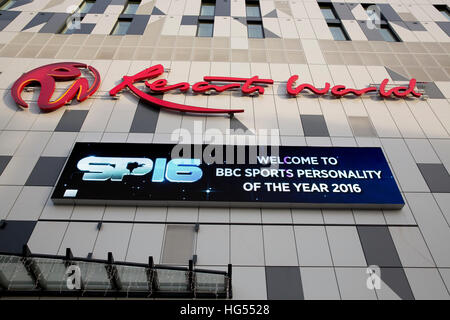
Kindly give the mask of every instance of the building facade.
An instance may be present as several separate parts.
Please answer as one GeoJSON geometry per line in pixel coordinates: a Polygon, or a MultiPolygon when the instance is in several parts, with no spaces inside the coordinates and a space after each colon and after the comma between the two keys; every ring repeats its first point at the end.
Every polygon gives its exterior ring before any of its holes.
{"type": "MultiPolygon", "coordinates": [[[[226,271],[228,264],[232,264],[233,299],[450,299],[450,21],[448,0],[378,0],[374,2],[297,0],[215,0],[86,0],[1,1],[0,22],[0,218],[0,253],[18,253],[26,243],[33,254],[64,255],[69,247],[75,257],[105,259],[111,251],[116,261],[146,263],[151,255],[156,264],[185,265],[194,257],[196,268],[226,271]],[[210,134],[223,133],[223,143],[269,144],[291,146],[382,147],[406,204],[402,209],[298,208],[180,207],[170,206],[54,204],[50,196],[75,142],[177,143],[187,131],[196,143],[208,143],[210,134]],[[112,98],[108,92],[121,82],[124,75],[133,75],[159,63],[165,68],[162,77],[170,84],[185,82],[192,84],[208,76],[273,79],[273,84],[265,87],[265,94],[249,95],[234,90],[215,94],[169,91],[155,95],[165,101],[198,107],[245,110],[232,116],[186,113],[148,105],[129,91],[112,98]],[[92,65],[102,77],[98,91],[83,102],[74,101],[51,112],[44,112],[38,107],[39,87],[21,93],[29,108],[20,108],[10,95],[14,82],[27,71],[64,60],[92,65]],[[286,81],[293,75],[299,75],[299,81],[323,88],[326,83],[360,89],[380,85],[385,78],[393,85],[406,85],[414,78],[421,97],[382,97],[370,95],[336,97],[305,92],[293,97],[286,94],[286,81]]],[[[54,97],[62,96],[68,84],[58,82],[54,97]]]]}

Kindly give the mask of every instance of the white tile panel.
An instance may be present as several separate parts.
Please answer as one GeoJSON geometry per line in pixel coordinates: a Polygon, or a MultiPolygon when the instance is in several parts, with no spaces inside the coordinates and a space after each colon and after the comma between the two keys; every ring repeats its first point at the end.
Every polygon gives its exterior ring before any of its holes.
{"type": "Polygon", "coordinates": [[[129,246],[126,257],[126,262],[143,263],[148,263],[149,256],[152,256],[156,264],[160,263],[160,259],[165,227],[163,224],[134,224],[131,235],[129,246]]]}
{"type": "Polygon", "coordinates": [[[356,228],[351,226],[327,226],[326,230],[333,260],[334,266],[350,267],[363,266],[367,265],[356,228]]]}
{"type": "Polygon", "coordinates": [[[265,257],[266,265],[271,266],[297,266],[298,264],[293,228],[292,226],[263,226],[265,257]]]}

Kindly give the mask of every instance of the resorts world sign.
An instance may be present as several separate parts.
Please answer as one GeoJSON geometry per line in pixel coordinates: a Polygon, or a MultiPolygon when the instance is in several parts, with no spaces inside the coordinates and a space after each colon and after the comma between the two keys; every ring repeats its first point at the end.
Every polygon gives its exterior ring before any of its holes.
{"type": "Polygon", "coordinates": [[[332,147],[286,147],[212,145],[134,144],[130,143],[76,143],[56,186],[51,200],[57,203],[140,205],[269,207],[368,208],[397,209],[403,207],[404,203],[392,173],[380,148],[332,147]]]}
{"type": "MultiPolygon", "coordinates": [[[[156,107],[177,111],[193,113],[210,114],[231,114],[244,112],[244,109],[228,109],[210,108],[180,104],[160,99],[156,95],[171,91],[187,92],[189,90],[196,94],[204,94],[214,92],[219,93],[229,90],[240,90],[244,95],[264,94],[264,87],[275,82],[271,79],[262,79],[257,76],[253,76],[249,78],[244,78],[213,76],[205,76],[202,81],[190,85],[187,81],[174,84],[169,84],[166,79],[156,79],[164,73],[164,67],[159,64],[148,68],[132,76],[123,76],[122,82],[110,90],[109,94],[114,97],[121,91],[127,88],[143,100],[156,107]],[[136,85],[143,82],[146,87],[145,91],[139,89],[136,85]]],[[[27,108],[28,104],[22,99],[21,95],[26,86],[39,84],[41,91],[37,103],[40,109],[44,111],[50,111],[58,109],[75,98],[81,102],[94,94],[100,86],[100,73],[93,67],[85,64],[73,62],[64,62],[42,66],[26,73],[17,80],[12,87],[11,92],[13,98],[18,105],[27,108]],[[63,94],[55,100],[51,100],[54,93],[57,81],[68,81],[75,80],[63,94]],[[87,70],[94,75],[91,86],[86,78],[81,77],[81,70],[87,70]]],[[[408,96],[421,97],[421,93],[415,91],[416,79],[410,79],[408,86],[388,87],[389,79],[384,79],[379,86],[373,86],[360,89],[348,88],[343,85],[336,85],[332,86],[327,81],[322,88],[317,88],[313,85],[308,83],[296,84],[300,76],[294,75],[287,79],[286,92],[289,96],[295,97],[304,91],[309,91],[317,95],[324,95],[329,93],[338,98],[347,95],[360,96],[372,92],[376,93],[385,98],[391,97],[404,98],[408,96]]]]}

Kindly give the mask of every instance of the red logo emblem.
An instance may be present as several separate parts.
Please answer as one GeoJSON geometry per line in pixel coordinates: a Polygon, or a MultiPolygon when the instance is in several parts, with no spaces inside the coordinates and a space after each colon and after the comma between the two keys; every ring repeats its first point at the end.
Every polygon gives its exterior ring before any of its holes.
{"type": "Polygon", "coordinates": [[[46,65],[39,67],[28,72],[21,76],[14,84],[11,90],[12,96],[16,103],[25,108],[28,108],[28,104],[21,97],[22,92],[26,86],[35,83],[39,84],[41,89],[37,104],[41,110],[48,111],[52,111],[61,107],[70,101],[75,97],[80,102],[85,100],[96,92],[100,85],[100,73],[94,68],[85,64],[73,62],[63,62],[46,65]],[[56,100],[50,101],[55,90],[56,81],[68,81],[78,79],[56,100]],[[87,69],[94,74],[94,81],[90,87],[87,78],[78,78],[82,75],[80,69],[87,69]]]}

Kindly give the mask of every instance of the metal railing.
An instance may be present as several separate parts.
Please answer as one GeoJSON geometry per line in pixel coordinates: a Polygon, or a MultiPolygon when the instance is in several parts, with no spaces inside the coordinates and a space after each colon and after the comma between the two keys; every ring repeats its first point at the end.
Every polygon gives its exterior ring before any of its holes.
{"type": "Polygon", "coordinates": [[[194,268],[194,262],[189,260],[189,267],[182,267],[154,264],[152,256],[148,257],[148,264],[123,262],[114,262],[113,253],[109,252],[107,260],[80,258],[74,258],[70,248],[66,249],[66,256],[32,254],[26,244],[21,255],[6,253],[0,253],[0,296],[33,296],[74,297],[103,297],[162,298],[203,298],[232,299],[232,267],[229,263],[227,272],[194,268]]]}

